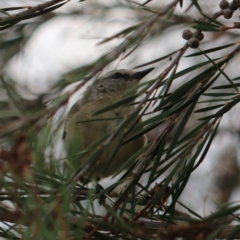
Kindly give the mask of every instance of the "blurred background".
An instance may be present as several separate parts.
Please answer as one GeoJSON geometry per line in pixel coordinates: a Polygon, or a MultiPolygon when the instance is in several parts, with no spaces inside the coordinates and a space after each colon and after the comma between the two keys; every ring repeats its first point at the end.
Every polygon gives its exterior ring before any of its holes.
{"type": "MultiPolygon", "coordinates": [[[[91,63],[120,44],[123,39],[117,38],[102,44],[98,44],[102,41],[127,28],[144,21],[148,17],[155,11],[158,11],[169,2],[163,0],[153,1],[148,1],[145,7],[141,6],[145,1],[103,0],[89,0],[83,1],[71,0],[61,8],[38,17],[23,21],[16,25],[1,32],[0,38],[1,50],[1,57],[0,62],[2,72],[6,78],[10,79],[18,85],[20,94],[27,99],[33,99],[51,89],[63,75],[77,68],[91,63]]],[[[239,201],[240,196],[239,181],[239,139],[240,133],[239,106],[235,106],[229,113],[224,115],[220,125],[219,130],[206,157],[199,167],[193,173],[179,200],[202,216],[206,216],[217,208],[223,203],[230,201],[239,201]]],[[[113,69],[128,68],[133,68],[139,65],[164,56],[184,46],[186,40],[182,39],[182,30],[191,29],[193,19],[201,17],[195,7],[190,8],[187,12],[183,12],[191,5],[191,1],[184,0],[183,9],[179,5],[169,21],[164,17],[159,19],[153,26],[144,42],[129,55],[124,54],[104,68],[103,73],[113,69]]],[[[204,32],[205,37],[200,46],[201,50],[239,41],[239,28],[226,32],[204,32]]],[[[15,0],[1,0],[1,8],[21,6],[31,6],[45,1],[15,0]]],[[[171,57],[150,65],[155,68],[148,76],[145,81],[156,77],[171,63],[171,57]]],[[[194,58],[182,58],[178,67],[178,71],[208,59],[202,55],[194,58]]],[[[240,76],[239,66],[239,55],[224,69],[230,78],[240,76]]],[[[220,1],[202,1],[201,6],[205,13],[211,16],[220,9],[218,5],[220,1]]],[[[186,131],[196,125],[198,117],[204,116],[205,112],[194,115],[186,125],[186,131]]],[[[188,79],[184,76],[175,80],[172,89],[176,88],[192,77],[197,71],[190,73],[188,79]]],[[[234,22],[240,21],[238,10],[230,21],[220,17],[219,21],[229,26],[234,22]]],[[[212,58],[223,56],[231,51],[228,48],[211,53],[212,58]]],[[[151,131],[148,135],[149,140],[154,139],[160,127],[151,131]]],[[[6,93],[2,88],[0,96],[1,100],[7,98],[6,93]]],[[[196,49],[188,49],[185,55],[196,53],[196,49]]],[[[217,81],[218,85],[227,81],[222,77],[217,81]]],[[[58,149],[61,153],[61,145],[58,149]]]]}

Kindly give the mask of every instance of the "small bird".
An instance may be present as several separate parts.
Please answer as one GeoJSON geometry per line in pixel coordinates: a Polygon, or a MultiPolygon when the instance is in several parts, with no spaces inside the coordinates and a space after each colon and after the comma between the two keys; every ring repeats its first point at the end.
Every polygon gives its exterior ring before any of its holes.
{"type": "MultiPolygon", "coordinates": [[[[68,162],[72,169],[78,169],[86,163],[86,162],[96,150],[99,144],[96,144],[97,141],[113,133],[116,129],[134,109],[134,106],[119,107],[97,115],[92,115],[96,111],[119,101],[123,98],[123,94],[134,86],[138,84],[141,79],[154,69],[150,68],[145,70],[136,72],[135,71],[122,69],[109,72],[104,76],[99,78],[91,85],[87,88],[82,97],[71,109],[66,119],[65,126],[65,130],[63,136],[67,146],[68,158],[68,162]],[[87,148],[91,149],[89,152],[87,148]]],[[[129,158],[143,147],[146,141],[146,136],[141,136],[119,147],[112,161],[106,170],[105,167],[108,164],[109,160],[123,135],[119,133],[108,146],[104,150],[100,155],[96,164],[87,178],[94,179],[98,179],[107,177],[113,175],[129,158]]],[[[132,90],[127,97],[136,95],[137,90],[132,90]]],[[[129,137],[133,136],[135,132],[130,132],[129,137]]]]}

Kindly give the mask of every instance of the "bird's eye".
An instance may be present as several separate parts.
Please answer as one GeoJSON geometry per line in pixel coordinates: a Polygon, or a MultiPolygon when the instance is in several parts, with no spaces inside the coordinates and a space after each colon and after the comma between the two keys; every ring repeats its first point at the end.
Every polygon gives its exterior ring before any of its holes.
{"type": "Polygon", "coordinates": [[[115,79],[119,79],[123,77],[123,75],[121,73],[117,72],[112,76],[114,80],[115,79]]]}
{"type": "Polygon", "coordinates": [[[105,92],[105,88],[103,84],[99,84],[97,87],[97,90],[100,92],[104,93],[105,92]]]}

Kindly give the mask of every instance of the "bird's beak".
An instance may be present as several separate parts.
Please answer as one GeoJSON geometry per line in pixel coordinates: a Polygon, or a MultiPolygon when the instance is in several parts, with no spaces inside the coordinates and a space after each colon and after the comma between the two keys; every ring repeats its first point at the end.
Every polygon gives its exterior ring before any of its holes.
{"type": "Polygon", "coordinates": [[[142,70],[144,71],[135,72],[133,76],[134,78],[140,80],[153,70],[155,68],[148,68],[150,69],[142,70]]]}

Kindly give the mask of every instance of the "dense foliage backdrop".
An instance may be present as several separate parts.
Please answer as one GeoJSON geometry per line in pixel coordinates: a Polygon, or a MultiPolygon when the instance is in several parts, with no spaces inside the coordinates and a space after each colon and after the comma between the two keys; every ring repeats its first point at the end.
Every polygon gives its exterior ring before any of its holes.
{"type": "MultiPolygon", "coordinates": [[[[0,237],[7,239],[169,239],[234,239],[240,237],[239,214],[239,165],[238,161],[239,137],[239,88],[240,84],[239,59],[240,44],[239,39],[239,1],[197,1],[193,0],[149,1],[95,1],[91,0],[81,1],[71,0],[19,1],[1,1],[0,36],[0,63],[1,67],[0,84],[0,179],[1,183],[0,198],[0,237]],[[61,139],[65,117],[78,91],[82,92],[89,81],[110,70],[120,68],[142,69],[154,66],[154,71],[140,84],[134,110],[116,130],[96,148],[96,153],[85,166],[70,173],[63,167],[66,156],[61,139]],[[98,195],[92,185],[84,185],[77,180],[85,175],[85,169],[96,164],[102,149],[113,141],[116,135],[124,132],[126,136],[133,129],[138,130],[132,140],[140,135],[147,134],[149,144],[127,161],[128,170],[117,180],[113,178],[98,195]],[[144,120],[133,124],[131,120],[138,112],[144,120]],[[61,33],[53,37],[60,23],[64,23],[61,33]],[[100,206],[98,200],[106,194],[106,202],[100,206]],[[53,44],[48,49],[44,48],[43,41],[53,44]],[[215,206],[205,213],[204,206],[215,206]],[[213,203],[211,192],[216,192],[213,203]],[[203,204],[199,213],[199,200],[203,204]],[[40,32],[46,25],[49,30],[40,32]]],[[[127,98],[98,112],[102,112],[128,105],[132,99],[127,98]]],[[[122,167],[116,174],[124,171],[122,167]]]]}

